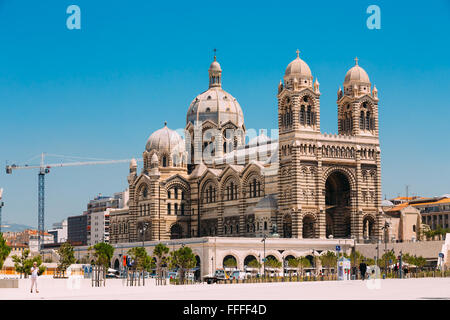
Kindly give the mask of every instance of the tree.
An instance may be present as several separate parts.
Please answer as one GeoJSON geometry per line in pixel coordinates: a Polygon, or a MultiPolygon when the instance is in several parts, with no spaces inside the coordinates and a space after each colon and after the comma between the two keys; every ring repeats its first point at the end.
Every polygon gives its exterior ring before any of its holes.
{"type": "Polygon", "coordinates": [[[161,277],[162,265],[164,265],[168,263],[168,259],[167,255],[169,252],[169,248],[160,242],[158,245],[156,245],[153,251],[153,256],[157,257],[156,258],[156,267],[157,275],[161,277]]]}
{"type": "Polygon", "coordinates": [[[153,267],[154,269],[154,263],[152,259],[148,254],[144,247],[135,247],[128,250],[128,253],[135,262],[135,267],[140,270],[144,271],[150,271],[153,267]]]}
{"type": "Polygon", "coordinates": [[[311,263],[310,260],[305,257],[299,257],[297,258],[298,262],[298,268],[300,268],[300,274],[303,275],[303,269],[311,267],[311,263]]]}
{"type": "Polygon", "coordinates": [[[96,265],[100,265],[104,267],[106,269],[110,266],[110,262],[114,253],[114,247],[107,243],[101,242],[102,243],[98,243],[93,246],[89,247],[89,250],[94,250],[93,257],[94,255],[94,262],[96,265]]]}
{"type": "Polygon", "coordinates": [[[64,274],[68,267],[76,261],[74,254],[74,249],[69,242],[64,242],[57,251],[58,252],[59,258],[58,270],[62,271],[64,276],[64,274]]]}
{"type": "Polygon", "coordinates": [[[40,255],[34,256],[36,257],[31,257],[29,258],[30,253],[30,249],[25,249],[20,257],[16,255],[13,255],[12,258],[15,265],[15,270],[19,273],[22,278],[23,274],[25,278],[26,277],[31,274],[31,266],[32,268],[34,262],[36,262],[39,269],[39,274],[43,274],[46,270],[45,266],[41,266],[42,262],[42,259],[40,255]]]}
{"type": "MultiPolygon", "coordinates": [[[[261,264],[257,259],[252,259],[254,260],[249,261],[247,266],[250,268],[255,269],[260,269],[262,265],[261,264]]],[[[256,272],[257,274],[257,271],[256,272]]]]}
{"type": "Polygon", "coordinates": [[[327,251],[327,253],[323,255],[320,256],[320,260],[322,264],[323,267],[327,268],[327,274],[329,274],[329,272],[330,268],[335,267],[336,267],[337,263],[337,259],[338,259],[335,253],[331,251],[327,251]]]}
{"type": "Polygon", "coordinates": [[[195,267],[197,262],[195,256],[192,251],[191,247],[184,246],[177,250],[171,252],[170,259],[170,267],[178,269],[179,275],[180,283],[184,283],[185,276],[186,270],[191,269],[195,267]]]}
{"type": "Polygon", "coordinates": [[[0,233],[0,269],[2,269],[4,262],[9,255],[11,251],[11,249],[6,243],[6,239],[4,238],[2,233],[0,233]]]}
{"type": "Polygon", "coordinates": [[[282,267],[282,263],[276,259],[269,257],[270,258],[266,258],[265,265],[269,268],[278,269],[282,267]]]}
{"type": "Polygon", "coordinates": [[[235,258],[229,257],[231,258],[226,259],[223,263],[224,267],[227,268],[235,268],[237,267],[237,263],[235,258]]]}

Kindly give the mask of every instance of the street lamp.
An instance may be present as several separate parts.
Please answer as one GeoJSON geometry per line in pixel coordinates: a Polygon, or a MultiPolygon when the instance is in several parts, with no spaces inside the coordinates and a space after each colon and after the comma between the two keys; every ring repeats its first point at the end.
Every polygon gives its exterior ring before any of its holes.
{"type": "Polygon", "coordinates": [[[211,275],[214,275],[214,269],[213,265],[214,257],[211,257],[211,275]]]}
{"type": "Polygon", "coordinates": [[[390,226],[389,222],[385,221],[385,223],[383,227],[380,228],[383,230],[384,234],[385,250],[384,248],[385,256],[385,273],[387,274],[387,241],[387,231],[390,226]]]}
{"type": "Polygon", "coordinates": [[[145,233],[149,226],[149,224],[150,223],[146,222],[139,228],[139,232],[141,233],[142,241],[142,245],[144,248],[145,234],[145,233]]]}
{"type": "Polygon", "coordinates": [[[264,279],[266,276],[266,269],[265,264],[266,260],[265,249],[265,245],[267,237],[268,236],[264,233],[263,239],[260,241],[264,243],[263,250],[263,259],[262,262],[263,260],[264,279]]]}

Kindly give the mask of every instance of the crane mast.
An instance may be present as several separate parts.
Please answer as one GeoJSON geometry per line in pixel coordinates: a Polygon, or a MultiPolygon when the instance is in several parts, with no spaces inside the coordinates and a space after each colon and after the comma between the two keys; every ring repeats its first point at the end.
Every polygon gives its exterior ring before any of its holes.
{"type": "MultiPolygon", "coordinates": [[[[43,242],[44,231],[45,203],[45,175],[50,173],[50,168],[59,167],[79,166],[90,165],[97,165],[108,164],[123,163],[131,161],[133,159],[113,160],[87,161],[81,162],[53,163],[55,164],[45,164],[45,154],[43,153],[39,156],[41,157],[40,166],[27,166],[29,165],[19,166],[15,164],[6,166],[6,174],[12,174],[13,170],[24,169],[39,169],[38,176],[38,251],[41,251],[41,246],[43,242]]],[[[1,224],[1,210],[0,212],[0,226],[1,224]]],[[[0,211],[2,204],[0,200],[0,211]]]]}

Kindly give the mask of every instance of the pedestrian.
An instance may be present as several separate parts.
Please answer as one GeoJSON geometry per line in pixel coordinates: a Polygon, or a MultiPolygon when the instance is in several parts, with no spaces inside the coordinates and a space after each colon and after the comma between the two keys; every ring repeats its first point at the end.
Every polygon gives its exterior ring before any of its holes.
{"type": "Polygon", "coordinates": [[[367,263],[366,265],[365,261],[363,261],[361,262],[359,267],[362,279],[363,281],[365,278],[365,276],[367,268],[367,263]]]}
{"type": "Polygon", "coordinates": [[[408,269],[405,265],[404,270],[405,278],[408,278],[408,269]]]}
{"type": "Polygon", "coordinates": [[[31,293],[33,293],[33,287],[35,287],[35,289],[36,293],[40,293],[39,292],[37,288],[37,281],[39,269],[37,266],[37,262],[35,262],[34,261],[33,266],[31,269],[31,293]]]}
{"type": "Polygon", "coordinates": [[[353,274],[355,281],[357,278],[357,267],[355,266],[354,265],[352,269],[352,274],[353,274]]]}

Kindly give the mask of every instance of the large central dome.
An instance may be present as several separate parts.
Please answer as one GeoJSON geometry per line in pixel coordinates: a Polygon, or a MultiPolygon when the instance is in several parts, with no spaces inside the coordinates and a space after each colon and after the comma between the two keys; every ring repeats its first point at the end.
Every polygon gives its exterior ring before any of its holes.
{"type": "Polygon", "coordinates": [[[238,127],[242,127],[244,124],[244,118],[242,110],[237,100],[229,93],[222,89],[221,84],[221,75],[222,71],[220,65],[216,60],[216,56],[209,69],[209,89],[206,91],[198,95],[191,103],[189,107],[186,119],[187,125],[190,121],[194,125],[196,121],[200,121],[204,122],[208,120],[213,122],[219,126],[229,121],[238,127]]]}

